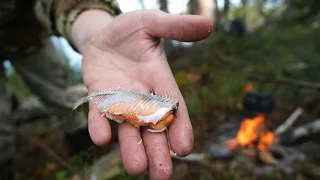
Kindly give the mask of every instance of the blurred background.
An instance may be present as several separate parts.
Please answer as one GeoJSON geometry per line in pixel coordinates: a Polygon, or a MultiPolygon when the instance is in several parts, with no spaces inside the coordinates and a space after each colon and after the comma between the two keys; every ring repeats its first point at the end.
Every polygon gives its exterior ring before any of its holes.
{"type": "MultiPolygon", "coordinates": [[[[185,158],[178,158],[173,155],[174,167],[173,179],[303,179],[320,179],[319,135],[320,131],[319,119],[320,112],[319,97],[320,79],[319,73],[320,65],[320,1],[312,0],[118,0],[121,10],[127,12],[142,9],[158,9],[173,14],[193,14],[209,17],[214,25],[214,31],[210,37],[202,41],[194,43],[177,42],[165,39],[163,44],[174,75],[187,103],[189,112],[194,128],[195,142],[193,154],[185,158]]],[[[30,105],[27,110],[29,118],[24,118],[27,122],[21,123],[20,128],[30,135],[28,140],[21,139],[24,148],[16,155],[22,166],[19,175],[22,179],[75,179],[85,173],[99,179],[148,179],[147,173],[135,178],[129,175],[123,169],[117,145],[116,123],[112,123],[114,134],[112,143],[103,147],[92,147],[70,158],[64,155],[64,145],[58,141],[61,136],[53,126],[48,126],[55,118],[40,116],[46,111],[33,97],[9,63],[5,62],[11,87],[16,96],[17,104],[22,107],[34,99],[34,111],[30,105]],[[42,120],[48,119],[52,121],[32,121],[32,119],[42,120]]],[[[81,55],[75,52],[64,38],[52,37],[52,40],[63,56],[70,75],[70,87],[81,87],[81,55]]]]}

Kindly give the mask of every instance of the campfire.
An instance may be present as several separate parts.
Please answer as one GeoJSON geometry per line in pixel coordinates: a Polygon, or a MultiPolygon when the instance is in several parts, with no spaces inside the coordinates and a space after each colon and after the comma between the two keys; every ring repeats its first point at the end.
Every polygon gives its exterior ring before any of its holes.
{"type": "Polygon", "coordinates": [[[277,139],[275,134],[270,130],[268,128],[266,124],[266,115],[270,113],[274,109],[275,103],[273,97],[269,94],[264,92],[256,91],[252,83],[248,83],[243,89],[243,93],[245,93],[244,101],[243,102],[244,108],[250,111],[254,112],[258,112],[256,116],[251,117],[247,117],[243,119],[240,125],[239,131],[237,133],[236,137],[230,140],[226,143],[229,148],[233,151],[237,150],[241,148],[246,148],[255,149],[257,148],[262,151],[267,151],[272,144],[276,143],[277,139]]]}
{"type": "Polygon", "coordinates": [[[245,147],[253,148],[257,147],[261,150],[268,150],[268,146],[274,143],[276,139],[274,134],[270,131],[267,128],[265,122],[265,116],[264,114],[260,114],[252,118],[248,118],[244,119],[241,125],[236,137],[227,142],[227,145],[233,150],[240,149],[238,148],[245,147]]]}
{"type": "Polygon", "coordinates": [[[171,155],[174,159],[192,163],[200,163],[209,167],[221,168],[223,171],[229,168],[233,170],[245,172],[249,171],[252,176],[259,177],[266,177],[270,174],[280,172],[286,176],[292,176],[295,174],[306,174],[310,177],[315,177],[320,178],[320,169],[310,161],[307,157],[314,157],[313,152],[317,152],[317,150],[309,150],[320,148],[314,140],[320,135],[320,118],[310,119],[314,117],[307,114],[303,107],[298,106],[294,109],[283,109],[276,107],[275,98],[269,93],[260,88],[256,91],[251,83],[245,86],[242,92],[244,96],[241,110],[232,112],[225,117],[224,121],[219,124],[214,128],[208,130],[206,143],[208,143],[208,149],[203,152],[193,153],[185,157],[177,157],[173,151],[171,155]],[[298,125],[294,126],[295,121],[300,121],[298,125]],[[287,114],[289,110],[292,112],[287,114]]]}

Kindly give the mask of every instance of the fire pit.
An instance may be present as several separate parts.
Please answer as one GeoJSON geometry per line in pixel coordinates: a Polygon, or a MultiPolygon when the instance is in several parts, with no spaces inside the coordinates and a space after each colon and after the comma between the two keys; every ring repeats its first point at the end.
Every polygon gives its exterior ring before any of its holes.
{"type": "MultiPolygon", "coordinates": [[[[246,93],[243,100],[243,106],[244,112],[240,115],[239,113],[232,115],[223,123],[216,130],[216,134],[212,135],[217,137],[226,136],[223,134],[227,134],[227,137],[216,141],[215,145],[220,144],[219,146],[213,146],[210,152],[215,154],[217,151],[216,157],[220,157],[221,152],[229,152],[220,148],[229,149],[231,153],[244,148],[254,149],[258,149],[260,151],[265,151],[269,150],[269,147],[275,144],[277,144],[278,140],[277,136],[269,129],[266,123],[266,120],[268,116],[273,110],[275,107],[275,101],[271,94],[265,91],[255,91],[250,88],[249,89],[245,89],[246,93]],[[233,130],[230,133],[230,129],[224,129],[229,126],[233,130]],[[221,128],[223,130],[218,130],[221,128]]],[[[224,157],[227,154],[223,154],[224,157]]]]}
{"type": "Polygon", "coordinates": [[[308,153],[304,151],[312,148],[320,150],[320,145],[309,141],[316,135],[320,133],[320,120],[316,120],[301,126],[293,128],[294,122],[301,117],[304,112],[302,108],[298,107],[286,118],[280,126],[275,127],[271,118],[270,117],[276,107],[275,101],[271,94],[264,91],[249,91],[244,95],[243,104],[243,110],[231,114],[220,124],[213,130],[208,133],[206,144],[210,144],[207,151],[200,153],[194,153],[189,156],[182,158],[176,156],[172,154],[173,158],[189,162],[199,162],[210,166],[218,161],[228,162],[230,166],[237,169],[246,168],[258,176],[264,176],[272,171],[279,171],[287,176],[291,176],[303,171],[312,177],[320,177],[320,169],[309,162],[307,157],[308,153]],[[272,129],[269,124],[273,124],[272,129]]]}

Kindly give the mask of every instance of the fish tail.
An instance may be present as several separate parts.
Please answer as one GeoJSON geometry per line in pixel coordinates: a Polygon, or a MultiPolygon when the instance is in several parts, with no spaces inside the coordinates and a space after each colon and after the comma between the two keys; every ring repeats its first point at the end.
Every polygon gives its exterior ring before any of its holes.
{"type": "Polygon", "coordinates": [[[73,108],[73,112],[75,110],[85,103],[89,102],[90,100],[97,99],[99,100],[107,98],[107,97],[116,93],[118,92],[114,91],[101,91],[103,92],[98,92],[89,94],[89,95],[78,100],[75,104],[73,108]]]}

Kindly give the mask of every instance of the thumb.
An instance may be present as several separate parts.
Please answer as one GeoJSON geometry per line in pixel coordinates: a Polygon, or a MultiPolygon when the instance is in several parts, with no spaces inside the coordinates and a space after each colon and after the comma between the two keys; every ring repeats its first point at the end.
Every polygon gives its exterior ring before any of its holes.
{"type": "Polygon", "coordinates": [[[179,41],[190,42],[202,40],[206,38],[211,34],[213,26],[209,18],[201,16],[193,15],[175,15],[169,14],[159,10],[146,10],[142,16],[142,17],[146,32],[148,35],[160,38],[164,38],[179,41]]]}

